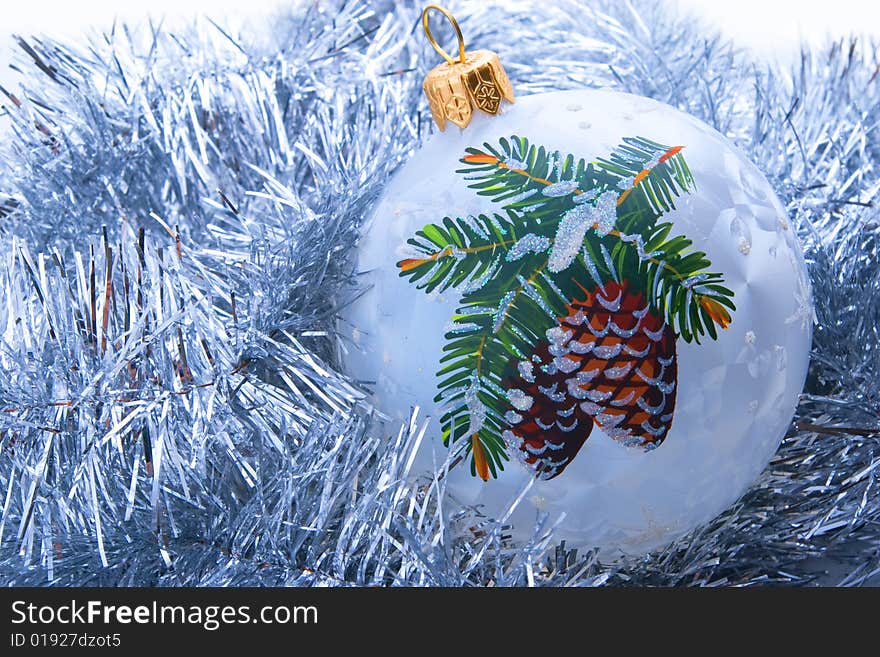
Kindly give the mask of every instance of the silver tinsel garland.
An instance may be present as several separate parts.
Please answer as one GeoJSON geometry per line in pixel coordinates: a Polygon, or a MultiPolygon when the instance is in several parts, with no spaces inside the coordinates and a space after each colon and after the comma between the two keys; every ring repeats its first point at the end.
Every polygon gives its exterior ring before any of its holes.
{"type": "Polygon", "coordinates": [[[348,345],[334,331],[336,311],[360,291],[352,255],[359,227],[389,176],[432,130],[420,80],[436,59],[417,26],[421,2],[310,2],[248,34],[232,35],[207,19],[186,30],[122,26],[80,47],[43,38],[19,40],[20,88],[0,89],[7,130],[0,148],[0,288],[0,581],[5,585],[522,585],[810,583],[836,563],[838,575],[821,581],[859,585],[880,573],[879,411],[880,399],[878,244],[880,237],[880,68],[875,44],[837,44],[819,53],[804,53],[792,75],[779,75],[662,4],[608,1],[535,4],[451,3],[471,43],[500,52],[519,95],[582,87],[608,87],[657,98],[697,116],[733,139],[767,175],[785,202],[807,252],[817,313],[812,367],[796,421],[775,458],[746,496],[712,523],[645,559],[610,562],[556,544],[551,517],[539,522],[528,545],[510,543],[503,523],[445,497],[442,474],[408,485],[409,457],[426,436],[421,413],[390,436],[366,404],[363,388],[341,374],[348,345]]]}

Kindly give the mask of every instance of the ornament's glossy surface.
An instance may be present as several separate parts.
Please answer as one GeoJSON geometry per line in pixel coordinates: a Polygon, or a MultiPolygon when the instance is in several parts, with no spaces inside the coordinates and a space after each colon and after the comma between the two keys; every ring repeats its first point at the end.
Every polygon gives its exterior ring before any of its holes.
{"type": "MultiPolygon", "coordinates": [[[[714,340],[704,337],[699,344],[677,339],[677,384],[674,416],[664,442],[654,450],[630,449],[596,425],[584,445],[557,478],[536,480],[511,520],[520,537],[530,531],[537,510],[566,515],[556,534],[571,544],[640,553],[663,544],[716,516],[743,493],[767,464],[789,424],[806,375],[813,317],[810,289],[800,249],[783,207],[762,174],[723,136],[696,119],[654,100],[612,92],[588,90],[550,93],[520,98],[497,118],[478,116],[465,131],[453,128],[434,136],[396,175],[367,225],[358,251],[359,265],[371,287],[348,311],[340,327],[356,345],[345,359],[354,378],[375,382],[373,403],[390,418],[389,433],[418,405],[433,418],[415,469],[427,470],[446,456],[436,404],[438,363],[462,293],[457,288],[426,294],[401,276],[397,263],[412,254],[405,242],[422,227],[445,218],[497,212],[499,205],[473,191],[458,170],[467,148],[493,144],[514,135],[587,161],[606,156],[627,137],[639,136],[664,144],[682,144],[695,188],[675,199],[675,209],[662,216],[673,224],[673,234],[686,235],[724,277],[724,285],[733,291],[736,308],[730,325],[714,340]]],[[[464,463],[449,474],[450,492],[463,503],[482,504],[488,514],[499,514],[533,474],[513,456],[499,476],[482,482],[464,463]]]]}

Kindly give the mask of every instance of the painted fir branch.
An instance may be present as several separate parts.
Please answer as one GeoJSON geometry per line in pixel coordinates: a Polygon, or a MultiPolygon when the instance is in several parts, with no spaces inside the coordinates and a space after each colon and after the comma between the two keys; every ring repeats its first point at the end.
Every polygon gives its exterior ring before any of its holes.
{"type": "Polygon", "coordinates": [[[607,157],[590,162],[530,144],[526,138],[514,137],[467,150],[457,171],[469,181],[469,187],[498,204],[501,212],[473,217],[444,218],[441,223],[424,226],[409,242],[416,253],[398,263],[400,274],[427,292],[456,288],[462,292],[462,301],[446,338],[436,399],[446,410],[442,420],[444,443],[470,437],[471,470],[485,479],[501,470],[508,457],[502,436],[510,403],[504,383],[513,363],[527,359],[535,345],[566,315],[569,302],[586,288],[626,280],[634,289],[643,291],[650,305],[685,342],[716,335],[715,323],[726,329],[735,306],[720,274],[708,270],[712,263],[686,237],[672,234],[672,224],[658,219],[675,207],[675,199],[694,190],[694,181],[680,146],[668,147],[644,138],[628,138],[607,157]]]}

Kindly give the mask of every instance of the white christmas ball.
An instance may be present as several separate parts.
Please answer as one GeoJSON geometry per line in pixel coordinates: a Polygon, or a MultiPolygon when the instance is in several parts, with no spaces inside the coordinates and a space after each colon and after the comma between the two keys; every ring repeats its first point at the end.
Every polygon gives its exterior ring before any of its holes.
{"type": "MultiPolygon", "coordinates": [[[[609,91],[581,90],[521,97],[496,117],[477,115],[467,128],[438,132],[396,175],[366,226],[356,256],[370,289],[349,308],[341,325],[355,344],[345,360],[353,378],[374,382],[373,403],[389,420],[391,434],[417,405],[432,418],[414,469],[424,472],[445,460],[441,416],[457,405],[464,435],[456,445],[469,444],[490,460],[503,435],[509,460],[484,482],[466,460],[449,473],[449,491],[461,503],[482,505],[486,514],[498,516],[530,479],[534,483],[510,520],[518,537],[528,536],[539,511],[563,518],[555,535],[571,544],[633,554],[649,551],[712,519],[738,499],[766,466],[790,423],[807,371],[813,316],[810,287],[800,248],[783,208],[763,175],[725,137],[695,118],[651,99],[609,91]],[[483,339],[482,370],[446,386],[444,403],[434,403],[444,377],[437,377],[446,344],[465,337],[465,350],[483,339]],[[673,270],[694,263],[658,249],[625,222],[672,223],[666,240],[682,235],[692,242],[678,255],[701,251],[709,263],[690,280],[673,270]],[[476,308],[473,322],[458,316],[465,293],[496,300],[506,284],[510,294],[487,308],[476,308]],[[442,249],[443,235],[416,233],[431,224],[442,227],[446,216],[460,229],[462,245],[442,249]],[[513,348],[501,357],[503,337],[538,344],[534,356],[513,348]],[[623,252],[629,259],[631,283],[608,276],[623,252]],[[417,285],[445,275],[450,286],[427,293],[417,285]],[[614,183],[579,189],[597,171],[614,183]],[[656,282],[661,274],[679,291],[677,302],[656,282]],[[559,327],[530,336],[528,327],[549,320],[559,327]],[[524,192],[504,198],[505,185],[518,185],[521,176],[524,192]],[[682,337],[696,330],[694,320],[704,326],[699,342],[682,337]],[[711,301],[713,293],[732,301],[735,311],[711,301]],[[686,310],[662,325],[675,302],[686,310]],[[560,298],[585,304],[559,312],[560,298]],[[453,280],[466,263],[473,275],[453,280]],[[570,445],[588,435],[579,452],[570,445]],[[657,305],[648,309],[653,289],[657,305]],[[542,176],[541,156],[549,160],[542,176]]],[[[473,365],[473,352],[452,355],[473,365]]]]}

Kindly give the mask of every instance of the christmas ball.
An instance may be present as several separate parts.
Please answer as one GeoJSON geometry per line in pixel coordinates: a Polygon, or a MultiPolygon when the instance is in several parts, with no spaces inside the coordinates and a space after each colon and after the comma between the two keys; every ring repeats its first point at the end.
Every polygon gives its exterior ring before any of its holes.
{"type": "Polygon", "coordinates": [[[448,490],[456,500],[500,517],[518,492],[528,489],[510,519],[516,537],[527,538],[540,512],[560,519],[555,535],[569,544],[634,554],[649,551],[712,519],[738,499],[762,472],[789,426],[807,371],[813,314],[810,289],[801,250],[781,204],[761,172],[725,137],[693,117],[651,99],[607,91],[578,90],[521,97],[494,117],[477,114],[464,130],[451,126],[436,135],[397,173],[363,230],[356,257],[369,289],[347,310],[340,329],[352,340],[346,363],[354,379],[371,382],[374,406],[388,418],[389,433],[395,433],[416,405],[432,417],[414,467],[417,473],[431,471],[456,449],[462,456],[448,474],[448,490]]]}

